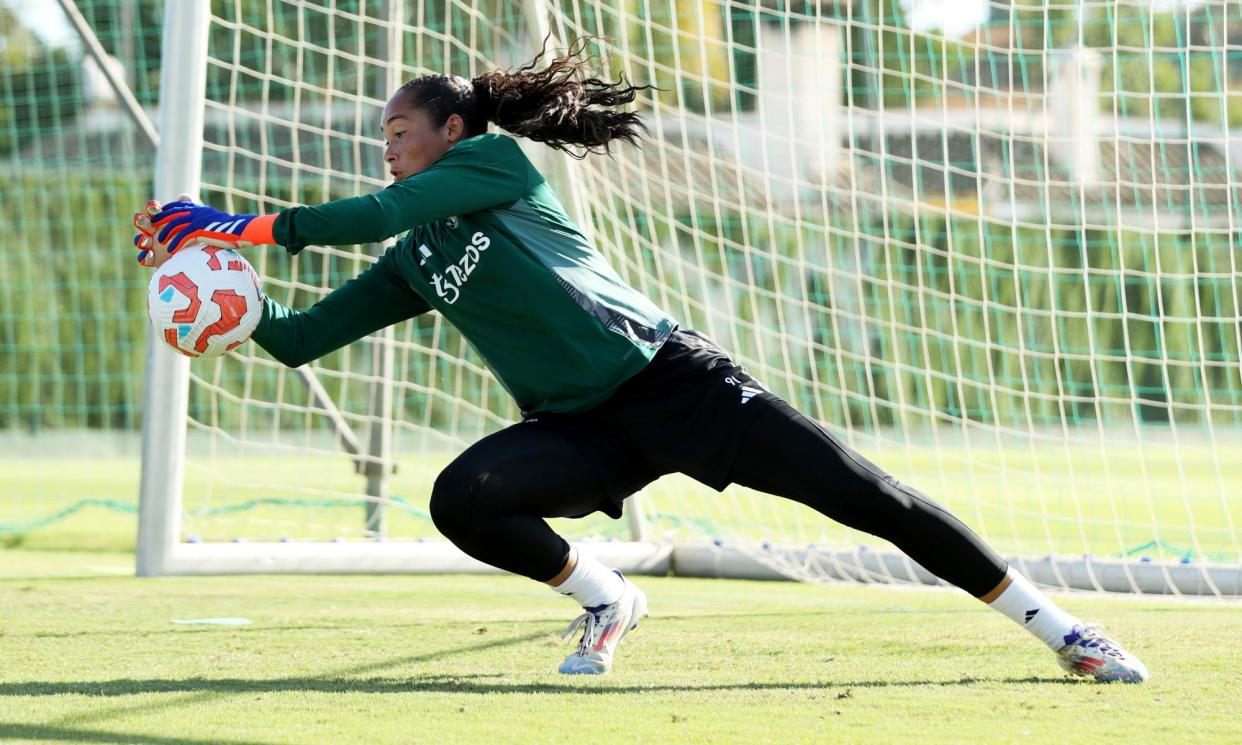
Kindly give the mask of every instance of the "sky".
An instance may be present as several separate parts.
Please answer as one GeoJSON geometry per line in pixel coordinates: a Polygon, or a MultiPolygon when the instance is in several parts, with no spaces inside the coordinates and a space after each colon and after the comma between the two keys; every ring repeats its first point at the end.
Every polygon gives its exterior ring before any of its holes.
{"type": "Polygon", "coordinates": [[[75,46],[79,43],[76,34],[73,30],[59,4],[51,0],[0,0],[2,4],[13,10],[23,24],[35,31],[50,47],[67,46],[75,46]]]}
{"type": "Polygon", "coordinates": [[[977,26],[988,18],[988,3],[984,0],[902,0],[911,27],[920,30],[942,28],[946,36],[958,37],[977,26]]]}
{"type": "MultiPolygon", "coordinates": [[[[920,30],[944,29],[945,35],[956,38],[984,22],[989,14],[989,0],[901,0],[902,5],[913,28],[920,30]]],[[[1178,9],[1196,8],[1209,0],[1148,0],[1153,11],[1158,13],[1178,9]]],[[[1098,7],[1102,4],[1100,0],[1094,0],[1089,4],[1098,7]]],[[[1219,6],[1223,0],[1210,0],[1219,6]]]]}

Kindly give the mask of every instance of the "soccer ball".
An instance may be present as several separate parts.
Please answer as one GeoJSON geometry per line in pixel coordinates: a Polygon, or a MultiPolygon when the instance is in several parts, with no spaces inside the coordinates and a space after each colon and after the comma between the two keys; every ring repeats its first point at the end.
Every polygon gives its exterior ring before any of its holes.
{"type": "Polygon", "coordinates": [[[188,244],[180,249],[155,271],[148,288],[148,313],[157,332],[164,341],[176,350],[190,357],[218,357],[235,348],[249,338],[258,324],[262,313],[262,297],[256,273],[247,261],[232,249],[188,244]]]}

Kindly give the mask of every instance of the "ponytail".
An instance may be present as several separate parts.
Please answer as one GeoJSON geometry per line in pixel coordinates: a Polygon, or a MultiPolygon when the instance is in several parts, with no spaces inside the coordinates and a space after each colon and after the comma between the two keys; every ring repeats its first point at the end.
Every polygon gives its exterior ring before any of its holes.
{"type": "Polygon", "coordinates": [[[515,135],[537,141],[581,159],[589,153],[608,153],[612,140],[624,140],[635,145],[646,128],[637,113],[616,111],[592,107],[615,107],[633,102],[638,92],[655,86],[626,86],[623,78],[611,83],[584,74],[593,59],[584,55],[589,39],[576,39],[563,55],[555,57],[542,69],[536,69],[547,52],[546,46],[531,62],[513,71],[498,70],[482,74],[469,81],[456,76],[440,75],[423,76],[406,83],[400,90],[412,94],[410,104],[427,110],[435,126],[440,127],[454,113],[462,115],[467,137],[487,132],[488,121],[515,135]]]}

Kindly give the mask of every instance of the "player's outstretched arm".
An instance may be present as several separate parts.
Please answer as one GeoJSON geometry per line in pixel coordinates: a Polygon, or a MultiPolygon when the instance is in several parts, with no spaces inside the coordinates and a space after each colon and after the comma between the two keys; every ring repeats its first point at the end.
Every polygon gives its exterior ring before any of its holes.
{"type": "Polygon", "coordinates": [[[193,201],[186,195],[167,205],[151,202],[135,216],[135,244],[139,249],[138,262],[156,267],[181,246],[194,242],[230,248],[267,244],[282,245],[294,254],[308,245],[343,245],[377,242],[438,219],[512,204],[521,197],[530,184],[532,169],[516,143],[506,136],[475,137],[458,144],[428,168],[372,194],[335,200],[324,204],[286,208],[273,215],[231,214],[193,201]]]}
{"type": "Polygon", "coordinates": [[[251,338],[278,361],[290,367],[296,367],[323,356],[377,330],[427,312],[431,307],[409,287],[389,264],[388,253],[358,276],[348,281],[305,311],[291,310],[269,297],[264,298],[263,314],[251,338]]]}
{"type": "MultiPolygon", "coordinates": [[[[268,297],[263,297],[262,314],[251,338],[277,360],[291,367],[296,367],[323,356],[379,329],[427,312],[431,307],[409,287],[391,265],[390,255],[386,253],[373,266],[336,289],[307,310],[293,310],[268,297]]],[[[156,217],[162,213],[180,208],[151,201],[143,211],[135,215],[134,224],[139,232],[134,241],[140,250],[138,262],[147,266],[157,266],[167,261],[173,251],[189,242],[199,242],[240,247],[255,244],[243,228],[239,234],[211,227],[208,235],[192,235],[179,242],[160,238],[156,217]],[[218,233],[226,233],[230,238],[219,238],[218,233]]],[[[196,207],[187,196],[178,202],[196,207]]]]}

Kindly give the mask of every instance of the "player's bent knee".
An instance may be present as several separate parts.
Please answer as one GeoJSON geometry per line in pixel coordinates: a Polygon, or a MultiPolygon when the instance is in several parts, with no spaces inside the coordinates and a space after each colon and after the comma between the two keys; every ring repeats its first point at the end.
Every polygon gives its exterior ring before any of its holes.
{"type": "Polygon", "coordinates": [[[472,521],[472,509],[468,475],[450,467],[441,472],[434,483],[429,505],[430,515],[435,526],[442,534],[451,539],[469,532],[472,521]]]}
{"type": "Polygon", "coordinates": [[[505,497],[500,488],[500,479],[493,473],[476,471],[451,465],[437,477],[433,488],[429,508],[433,522],[440,532],[451,539],[472,533],[505,513],[502,507],[505,497]]]}

